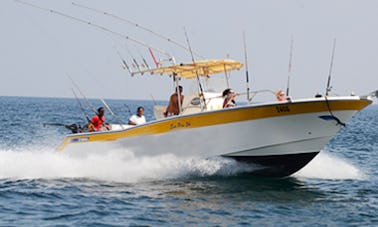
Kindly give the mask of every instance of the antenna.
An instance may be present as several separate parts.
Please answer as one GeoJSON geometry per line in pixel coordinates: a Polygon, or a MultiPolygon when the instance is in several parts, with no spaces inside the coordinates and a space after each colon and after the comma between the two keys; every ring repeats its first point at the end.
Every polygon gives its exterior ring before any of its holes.
{"type": "Polygon", "coordinates": [[[331,78],[333,66],[334,57],[336,44],[336,39],[335,37],[333,44],[332,54],[330,66],[329,70],[329,74],[327,83],[326,92],[326,96],[328,96],[328,94],[331,90],[332,89],[331,82],[331,78]]]}
{"type": "Polygon", "coordinates": [[[287,98],[289,95],[290,81],[291,73],[292,63],[293,49],[293,45],[294,41],[293,36],[291,36],[290,53],[289,57],[288,74],[287,85],[286,94],[287,98]]]}

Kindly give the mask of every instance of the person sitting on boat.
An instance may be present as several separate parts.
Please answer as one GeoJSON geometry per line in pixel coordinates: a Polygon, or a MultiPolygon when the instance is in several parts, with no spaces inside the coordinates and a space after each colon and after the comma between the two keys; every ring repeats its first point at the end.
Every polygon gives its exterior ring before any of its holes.
{"type": "Polygon", "coordinates": [[[137,110],[136,114],[132,115],[129,119],[128,124],[131,125],[137,125],[146,123],[146,120],[144,114],[144,108],[141,106],[140,105],[137,109],[137,110]]]}
{"type": "Polygon", "coordinates": [[[238,94],[235,94],[233,90],[229,88],[227,88],[227,89],[223,91],[222,96],[224,97],[223,108],[235,107],[236,105],[236,104],[235,100],[234,100],[237,95],[238,94]]]}
{"type": "Polygon", "coordinates": [[[183,88],[180,84],[178,91],[179,89],[179,94],[177,94],[177,89],[175,93],[170,96],[170,98],[168,106],[165,112],[164,111],[164,116],[166,117],[168,116],[179,115],[180,111],[180,107],[182,107],[184,96],[182,93],[183,92],[183,88]],[[180,96],[180,105],[178,101],[180,96]]]}
{"type": "Polygon", "coordinates": [[[105,123],[106,118],[105,115],[105,110],[103,107],[99,107],[101,108],[98,108],[97,113],[96,115],[92,117],[91,121],[85,126],[88,130],[89,132],[96,131],[102,131],[111,130],[111,125],[107,123],[105,123]]]}
{"type": "Polygon", "coordinates": [[[286,101],[286,96],[283,90],[278,90],[276,93],[276,97],[278,101],[286,101]]]}

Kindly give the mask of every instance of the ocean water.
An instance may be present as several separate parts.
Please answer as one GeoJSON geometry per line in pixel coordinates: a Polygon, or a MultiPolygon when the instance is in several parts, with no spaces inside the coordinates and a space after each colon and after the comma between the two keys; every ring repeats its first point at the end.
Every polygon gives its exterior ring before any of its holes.
{"type": "MultiPolygon", "coordinates": [[[[8,97],[0,97],[2,109],[0,129],[0,226],[378,226],[378,105],[373,105],[357,114],[324,149],[315,159],[299,172],[289,178],[279,179],[246,176],[241,173],[245,167],[227,159],[218,158],[206,159],[185,159],[169,154],[151,157],[136,157],[131,153],[110,152],[105,155],[91,155],[85,158],[75,158],[61,154],[55,154],[54,150],[68,132],[64,127],[43,125],[44,123],[85,124],[85,116],[75,99],[8,97]]],[[[145,107],[147,120],[153,119],[152,113],[153,101],[107,100],[113,111],[122,119],[126,119],[140,104],[145,107]]],[[[110,122],[117,122],[108,112],[107,117],[110,122]]],[[[101,105],[99,100],[91,100],[96,107],[101,105]]],[[[85,112],[92,116],[89,108],[85,112]]]]}

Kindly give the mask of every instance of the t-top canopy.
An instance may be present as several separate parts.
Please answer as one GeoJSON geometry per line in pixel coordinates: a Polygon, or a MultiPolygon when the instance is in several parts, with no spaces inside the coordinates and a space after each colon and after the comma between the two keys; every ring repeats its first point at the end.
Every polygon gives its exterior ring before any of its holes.
{"type": "Polygon", "coordinates": [[[170,66],[144,70],[138,71],[131,74],[133,76],[137,74],[143,75],[145,73],[156,74],[160,74],[177,75],[183,78],[189,79],[194,78],[198,75],[201,76],[210,76],[210,75],[234,70],[238,70],[242,68],[243,64],[235,60],[227,59],[222,60],[203,60],[197,61],[190,63],[183,63],[170,66]]]}

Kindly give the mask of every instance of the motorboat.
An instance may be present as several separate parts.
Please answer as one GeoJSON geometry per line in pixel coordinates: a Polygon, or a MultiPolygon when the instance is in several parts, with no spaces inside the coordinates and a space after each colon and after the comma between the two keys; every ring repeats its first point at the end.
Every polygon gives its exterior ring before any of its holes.
{"type": "MultiPolygon", "coordinates": [[[[67,135],[57,150],[61,152],[72,154],[81,154],[114,150],[118,152],[131,151],[137,156],[168,154],[173,154],[179,157],[198,157],[207,158],[219,156],[232,159],[254,167],[249,173],[255,175],[282,177],[288,176],[298,171],[310,162],[348,121],[359,111],[372,103],[372,98],[377,95],[377,91],[365,96],[350,95],[344,96],[318,95],[312,98],[296,99],[289,97],[279,101],[272,95],[272,100],[261,102],[253,102],[253,97],[259,93],[275,93],[267,91],[248,91],[250,101],[231,108],[223,108],[224,98],[221,91],[201,91],[190,95],[186,95],[179,114],[167,118],[162,115],[163,109],[157,106],[155,113],[156,119],[136,126],[116,125],[110,131],[75,133],[67,135]]],[[[140,71],[139,74],[167,74],[173,76],[178,85],[178,79],[192,79],[196,81],[201,77],[208,78],[217,74],[241,69],[244,65],[234,60],[227,59],[223,60],[205,60],[183,64],[179,64],[140,71]]]]}
{"type": "MultiPolygon", "coordinates": [[[[296,99],[289,97],[277,100],[275,96],[270,100],[262,102],[256,102],[254,96],[265,92],[269,95],[274,92],[269,90],[259,91],[250,91],[248,87],[245,94],[247,102],[230,108],[223,108],[224,97],[220,89],[202,89],[201,79],[210,78],[217,74],[239,70],[243,67],[242,63],[231,59],[211,60],[194,60],[194,55],[201,56],[192,51],[186,31],[185,33],[189,49],[168,37],[163,36],[147,28],[116,15],[79,4],[73,5],[129,23],[190,52],[192,56],[192,62],[176,64],[173,56],[136,39],[89,21],[71,15],[18,0],[18,3],[61,16],[122,38],[149,49],[156,67],[151,69],[143,58],[145,68],[139,66],[137,62],[133,57],[133,64],[137,65],[137,70],[133,71],[117,50],[117,52],[125,66],[132,76],[147,74],[167,74],[173,78],[177,91],[180,79],[187,79],[197,81],[198,89],[192,94],[186,95],[183,104],[179,106],[179,114],[167,117],[163,116],[164,107],[155,106],[155,119],[146,123],[134,126],[126,125],[113,125],[111,130],[92,132],[83,132],[75,125],[64,125],[74,133],[66,136],[56,151],[77,155],[83,155],[95,152],[101,153],[110,151],[132,151],[134,155],[146,155],[171,154],[182,157],[208,157],[221,156],[252,165],[251,174],[282,177],[291,175],[309,163],[335,135],[356,113],[372,103],[372,98],[378,96],[377,91],[361,96],[354,95],[344,96],[333,96],[328,94],[330,87],[330,75],[328,81],[326,94],[304,99],[296,99]],[[166,57],[171,64],[164,66],[153,54],[153,49],[166,57]]],[[[332,60],[335,48],[334,42],[332,60]]],[[[290,67],[292,53],[290,53],[290,67]]],[[[245,52],[245,58],[247,63],[247,57],[245,52]]],[[[330,74],[332,67],[331,61],[330,74]]]]}

